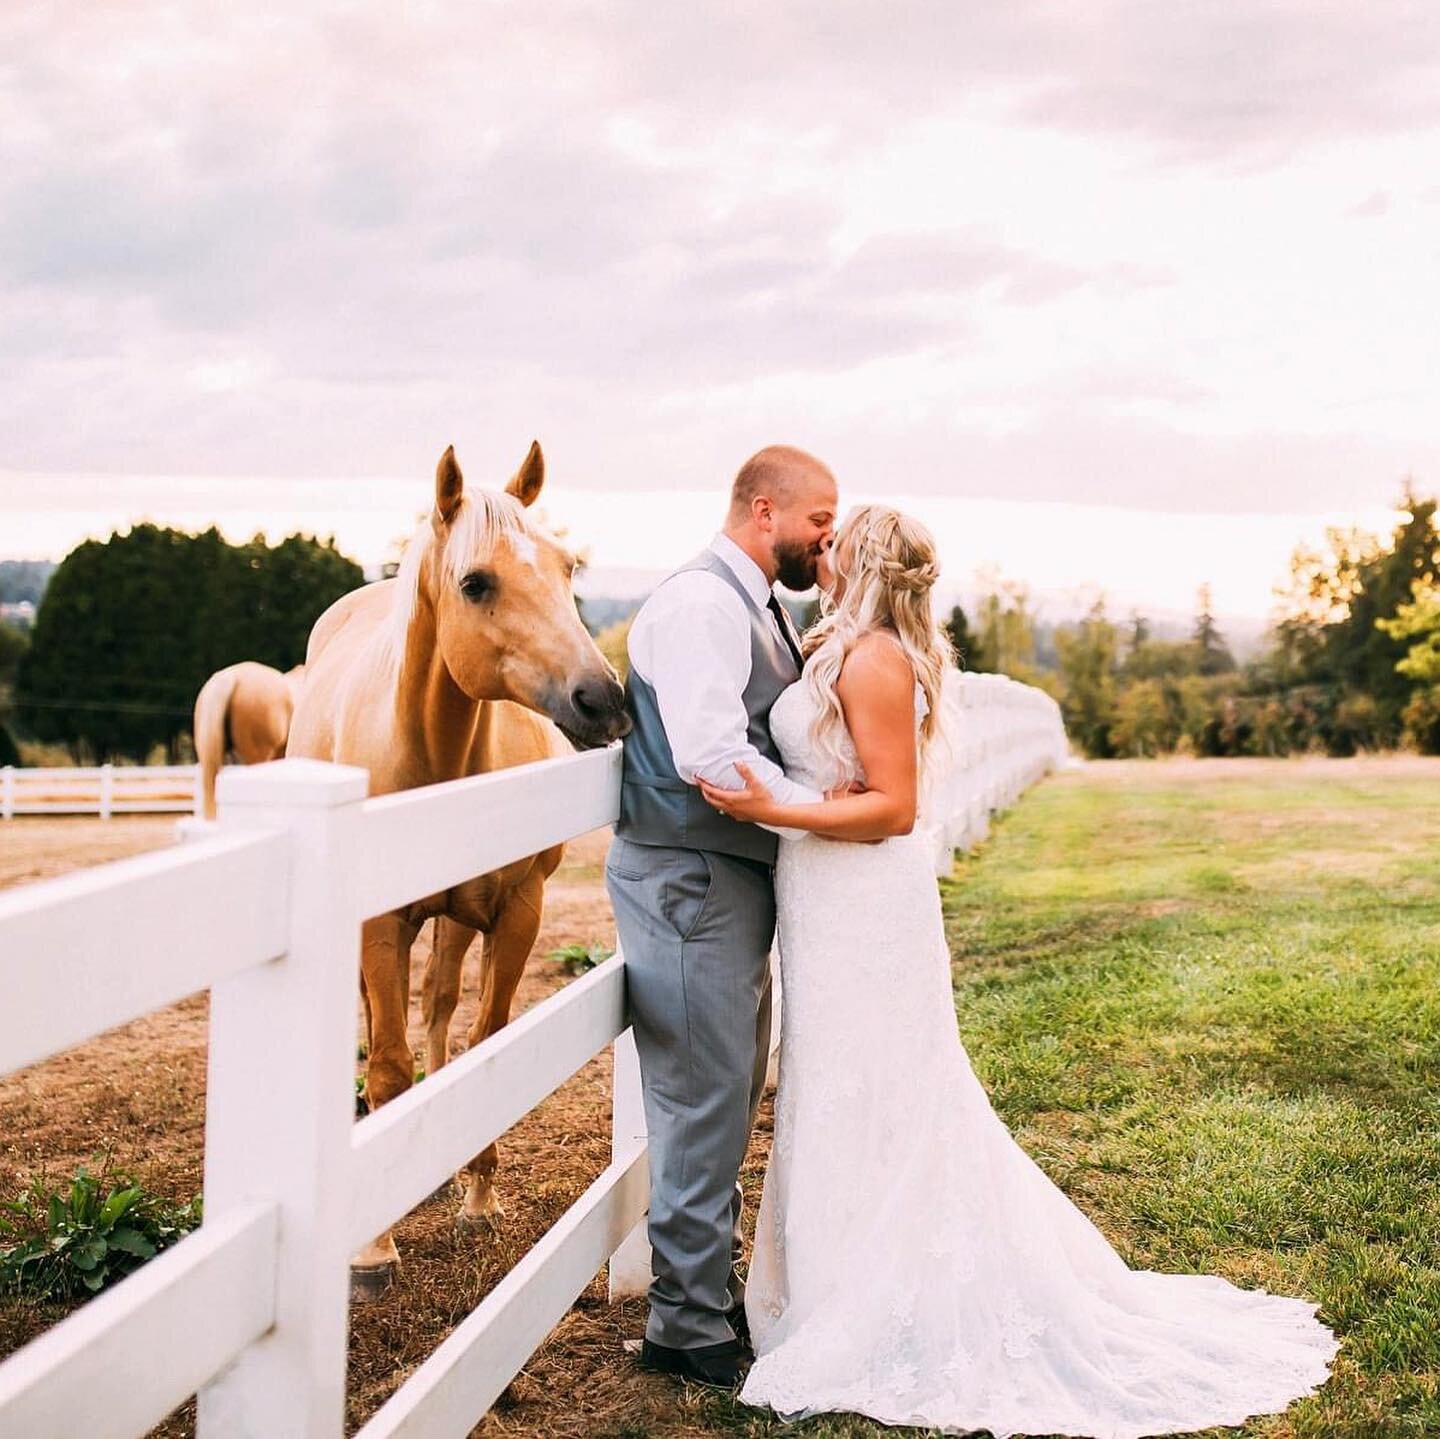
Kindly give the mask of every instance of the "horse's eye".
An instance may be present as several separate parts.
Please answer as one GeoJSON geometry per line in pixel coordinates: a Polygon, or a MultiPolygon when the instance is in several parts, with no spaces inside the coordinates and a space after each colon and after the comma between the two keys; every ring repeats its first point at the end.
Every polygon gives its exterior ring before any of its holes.
{"type": "Polygon", "coordinates": [[[492,596],[495,588],[495,580],[491,574],[480,569],[469,573],[460,582],[460,590],[467,600],[474,602],[482,601],[492,596]]]}

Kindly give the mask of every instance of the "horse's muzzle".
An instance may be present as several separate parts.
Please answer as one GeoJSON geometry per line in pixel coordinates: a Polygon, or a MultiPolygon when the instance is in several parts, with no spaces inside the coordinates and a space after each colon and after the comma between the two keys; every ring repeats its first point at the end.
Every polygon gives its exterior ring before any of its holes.
{"type": "Polygon", "coordinates": [[[560,703],[551,708],[551,717],[572,744],[581,750],[601,747],[629,733],[632,721],[625,705],[624,688],[607,673],[587,676],[571,688],[560,703]]]}

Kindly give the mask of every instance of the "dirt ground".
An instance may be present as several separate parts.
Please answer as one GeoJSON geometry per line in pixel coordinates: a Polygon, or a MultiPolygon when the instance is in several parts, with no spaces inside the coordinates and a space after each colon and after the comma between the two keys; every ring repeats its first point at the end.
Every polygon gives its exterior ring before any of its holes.
{"type": "MultiPolygon", "coordinates": [[[[431,1197],[396,1228],[403,1262],[398,1282],[383,1300],[351,1311],[348,1428],[357,1429],[578,1197],[609,1161],[610,1057],[607,1050],[501,1140],[500,1191],[506,1214],[494,1235],[479,1239],[454,1230],[455,1196],[431,1197]]],[[[181,1201],[200,1191],[202,1179],[207,1000],[201,994],[0,1081],[0,1197],[13,1197],[36,1174],[59,1180],[82,1162],[133,1175],[153,1191],[181,1201]]],[[[580,1436],[614,1432],[685,1434],[684,1402],[668,1381],[636,1371],[621,1342],[643,1332],[643,1303],[609,1305],[599,1277],[474,1433],[487,1439],[502,1435],[580,1436]]],[[[110,819],[30,817],[0,825],[0,889],[166,846],[174,841],[175,816],[139,816],[110,819]]],[[[547,888],[544,927],[518,995],[517,1014],[562,987],[571,978],[550,952],[571,942],[613,944],[613,922],[601,877],[609,830],[582,837],[568,847],[565,861],[547,888]]],[[[0,1300],[0,1356],[10,1353],[63,1315],[63,1307],[0,1300]]],[[[452,1050],[459,1053],[475,1007],[479,944],[466,960],[466,981],[452,1031],[452,1050]]],[[[746,1165],[750,1222],[771,1131],[768,1100],[746,1165]]],[[[415,949],[411,1038],[419,1064],[424,1044],[419,1018],[419,984],[429,944],[428,925],[415,949]]],[[[153,1433],[166,1439],[193,1434],[193,1406],[187,1405],[153,1433]]]]}

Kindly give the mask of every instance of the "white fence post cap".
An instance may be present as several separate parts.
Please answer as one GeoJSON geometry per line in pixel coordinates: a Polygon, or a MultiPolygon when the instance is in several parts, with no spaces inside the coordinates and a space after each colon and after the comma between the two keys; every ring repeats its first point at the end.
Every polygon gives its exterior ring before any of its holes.
{"type": "Polygon", "coordinates": [[[338,806],[364,800],[368,795],[369,775],[366,769],[307,758],[292,757],[250,766],[233,766],[222,770],[217,781],[217,803],[227,808],[293,806],[322,808],[338,806]]]}

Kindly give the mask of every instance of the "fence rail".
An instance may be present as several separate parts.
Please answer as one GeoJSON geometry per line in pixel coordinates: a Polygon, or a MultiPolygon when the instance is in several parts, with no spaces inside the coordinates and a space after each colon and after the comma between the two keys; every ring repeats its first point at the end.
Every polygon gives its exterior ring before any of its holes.
{"type": "MultiPolygon", "coordinates": [[[[21,1067],[199,989],[211,989],[205,1156],[205,1221],[201,1229],[0,1365],[0,1435],[84,1432],[106,1439],[133,1439],[197,1390],[199,1439],[339,1439],[343,1429],[349,1255],[607,1047],[615,1048],[611,1165],[366,1425],[362,1439],[438,1439],[466,1434],[608,1259],[612,1296],[643,1291],[650,1271],[644,1229],[649,1167],[633,1035],[625,1026],[625,960],[619,954],[357,1125],[352,1084],[361,920],[615,820],[622,759],[614,748],[369,801],[364,771],[296,759],[221,773],[219,822],[195,843],[16,889],[0,897],[0,961],[8,1002],[0,1011],[0,1074],[21,1067]]],[[[982,836],[991,814],[1065,756],[1059,710],[1047,696],[995,676],[954,676],[944,700],[956,739],[952,772],[937,786],[928,817],[942,860],[982,836]]]]}
{"type": "Polygon", "coordinates": [[[201,812],[198,766],[117,766],[108,764],[94,767],[0,767],[0,820],[25,815],[97,815],[103,819],[122,814],[201,812]]]}
{"type": "Polygon", "coordinates": [[[271,1328],[275,1320],[274,1272],[278,1238],[276,1205],[259,1202],[203,1227],[30,1344],[15,1361],[0,1366],[0,1433],[22,1439],[83,1433],[87,1439],[131,1439],[162,1421],[237,1353],[271,1328]]]}

